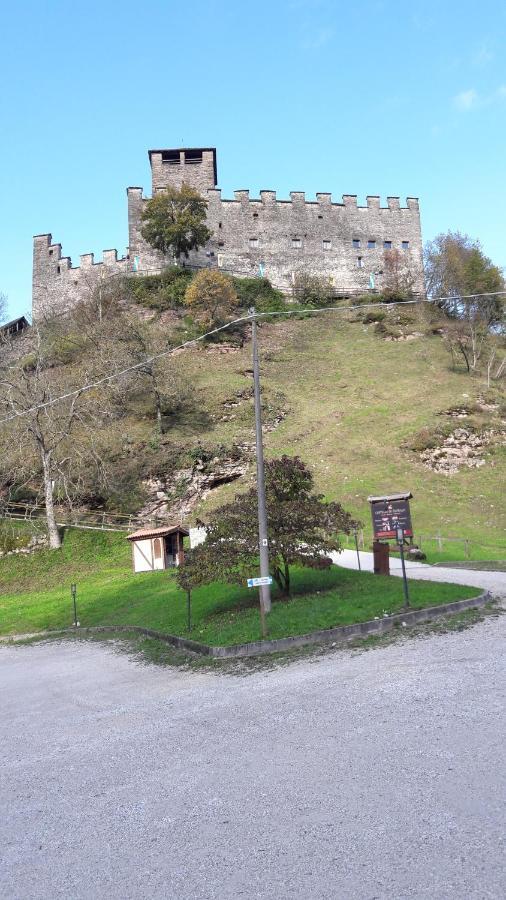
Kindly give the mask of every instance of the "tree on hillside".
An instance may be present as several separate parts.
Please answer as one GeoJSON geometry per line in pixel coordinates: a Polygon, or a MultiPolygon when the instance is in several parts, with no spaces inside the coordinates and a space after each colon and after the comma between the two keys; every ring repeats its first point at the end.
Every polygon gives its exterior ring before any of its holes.
{"type": "Polygon", "coordinates": [[[385,300],[390,301],[404,300],[411,297],[416,278],[409,264],[409,257],[406,252],[402,252],[396,249],[384,251],[383,258],[383,284],[382,293],[385,300]]]}
{"type": "Polygon", "coordinates": [[[142,214],[142,236],[151,246],[165,254],[171,251],[178,262],[182,256],[188,258],[190,250],[195,250],[204,245],[210,238],[212,233],[205,224],[207,211],[207,201],[193,188],[183,183],[180,190],[170,187],[156,193],[146,204],[142,214]]]}
{"type": "Polygon", "coordinates": [[[150,396],[159,433],[163,434],[167,431],[169,415],[180,407],[186,396],[182,380],[176,377],[172,368],[170,356],[164,354],[170,347],[170,340],[158,321],[152,322],[141,321],[135,314],[125,314],[116,322],[115,351],[116,364],[120,368],[131,366],[137,366],[125,383],[125,392],[126,398],[150,396]]]}
{"type": "Polygon", "coordinates": [[[4,322],[7,317],[7,298],[4,293],[0,292],[0,324],[4,322]]]}
{"type": "MultiPolygon", "coordinates": [[[[326,568],[330,565],[329,554],[340,549],[339,533],[349,533],[357,524],[338,502],[325,502],[323,495],[314,493],[313,475],[303,461],[296,457],[285,456],[266,462],[266,488],[270,565],[271,574],[284,596],[290,595],[290,567],[295,564],[317,569],[326,568]]],[[[187,591],[192,587],[215,580],[243,583],[247,575],[251,573],[258,557],[257,490],[253,488],[215,511],[211,519],[205,526],[207,533],[206,541],[189,552],[179,577],[181,586],[187,591]]]]}
{"type": "Polygon", "coordinates": [[[294,276],[292,289],[294,298],[302,305],[315,308],[327,306],[333,298],[333,289],[330,277],[306,271],[299,271],[294,276]]]}
{"type": "MultiPolygon", "coordinates": [[[[107,383],[90,391],[84,389],[86,384],[107,374],[111,368],[110,346],[100,346],[99,326],[96,322],[86,333],[81,317],[75,323],[70,316],[56,316],[37,321],[30,332],[30,346],[24,357],[13,354],[0,360],[0,488],[8,494],[25,488],[36,502],[43,498],[50,546],[57,549],[61,543],[56,520],[55,505],[60,502],[71,507],[74,498],[78,497],[94,472],[98,482],[106,478],[96,431],[111,417],[111,399],[121,388],[115,383],[112,389],[107,383]]],[[[103,326],[104,339],[109,330],[103,326]]]]}
{"type": "Polygon", "coordinates": [[[195,319],[205,327],[211,327],[224,323],[237,306],[237,294],[231,279],[226,275],[216,270],[204,269],[197,273],[188,286],[185,293],[185,303],[195,319]]]}
{"type": "Polygon", "coordinates": [[[434,298],[446,298],[438,301],[442,309],[449,315],[455,318],[482,318],[490,325],[494,325],[498,317],[502,317],[502,305],[500,299],[493,295],[504,290],[505,284],[502,272],[483,252],[479,242],[457,232],[450,232],[440,235],[426,245],[424,253],[425,274],[428,296],[434,298]],[[461,300],[470,295],[481,295],[477,297],[461,300]]]}

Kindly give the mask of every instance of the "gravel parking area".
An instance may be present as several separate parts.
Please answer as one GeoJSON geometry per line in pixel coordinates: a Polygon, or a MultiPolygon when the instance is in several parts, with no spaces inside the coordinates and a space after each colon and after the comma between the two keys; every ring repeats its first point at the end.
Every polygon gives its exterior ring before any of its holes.
{"type": "Polygon", "coordinates": [[[276,898],[390,900],[397,898],[498,898],[504,896],[502,841],[504,834],[504,646],[506,616],[489,619],[465,631],[408,640],[366,652],[341,651],[244,676],[187,672],[141,664],[103,644],[61,642],[23,647],[0,647],[1,774],[2,784],[0,895],[6,898],[175,898],[276,898]]]}

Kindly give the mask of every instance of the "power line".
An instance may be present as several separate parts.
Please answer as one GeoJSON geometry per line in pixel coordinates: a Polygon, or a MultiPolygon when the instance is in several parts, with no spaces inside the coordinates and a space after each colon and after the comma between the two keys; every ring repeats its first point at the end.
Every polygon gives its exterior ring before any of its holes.
{"type": "MultiPolygon", "coordinates": [[[[211,336],[243,322],[252,321],[252,316],[248,313],[203,334],[147,358],[140,362],[109,374],[50,400],[13,414],[0,420],[0,425],[52,406],[60,402],[80,395],[108,383],[129,373],[143,368],[149,364],[202,341],[211,336]]],[[[376,302],[324,307],[297,308],[278,311],[256,313],[256,318],[269,318],[275,316],[307,314],[317,314],[325,312],[347,312],[366,309],[370,307],[377,309],[383,308],[390,309],[397,306],[413,305],[425,302],[433,303],[439,300],[456,298],[437,298],[429,301],[417,300],[407,300],[388,302],[376,302]]],[[[468,298],[488,295],[480,295],[467,295],[468,298]]],[[[505,292],[497,292],[497,294],[506,294],[505,292]]]]}

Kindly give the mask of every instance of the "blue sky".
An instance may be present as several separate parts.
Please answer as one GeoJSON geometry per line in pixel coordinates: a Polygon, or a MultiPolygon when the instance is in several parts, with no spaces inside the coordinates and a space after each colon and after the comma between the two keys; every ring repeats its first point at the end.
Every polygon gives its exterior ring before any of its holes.
{"type": "Polygon", "coordinates": [[[219,185],[227,197],[237,188],[274,189],[284,198],[290,190],[331,191],[339,202],[342,193],[373,194],[420,197],[424,238],[455,228],[480,239],[487,254],[500,266],[506,266],[506,174],[506,5],[503,0],[460,0],[330,2],[326,0],[259,0],[251,4],[223,0],[182,2],[36,2],[9,4],[1,15],[0,177],[1,181],[0,291],[6,292],[12,317],[30,309],[32,234],[50,232],[77,265],[79,253],[126,248],[126,186],[149,185],[148,147],[217,146],[219,185]]]}

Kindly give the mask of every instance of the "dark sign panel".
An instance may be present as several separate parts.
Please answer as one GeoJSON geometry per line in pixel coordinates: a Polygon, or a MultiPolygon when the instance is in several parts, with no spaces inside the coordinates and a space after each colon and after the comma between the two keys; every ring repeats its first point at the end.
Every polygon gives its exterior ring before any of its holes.
{"type": "Polygon", "coordinates": [[[376,500],[371,503],[372,517],[374,537],[377,539],[382,539],[396,538],[396,529],[402,526],[406,537],[413,537],[409,503],[409,499],[394,499],[384,498],[380,500],[376,500]]]}

